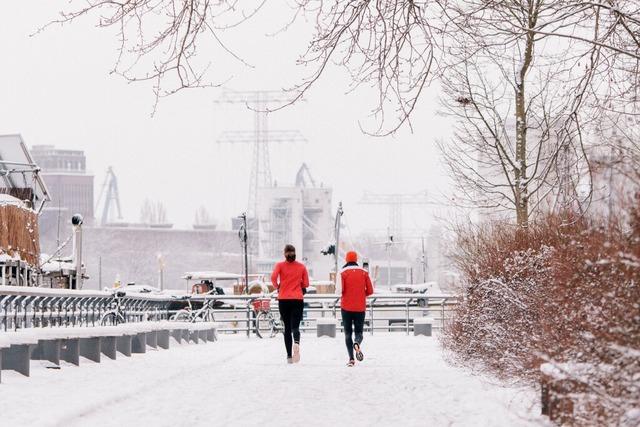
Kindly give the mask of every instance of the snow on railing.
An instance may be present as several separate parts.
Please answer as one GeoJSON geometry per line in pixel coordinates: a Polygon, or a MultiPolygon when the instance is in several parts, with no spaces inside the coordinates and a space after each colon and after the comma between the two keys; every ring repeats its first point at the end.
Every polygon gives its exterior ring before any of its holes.
{"type": "MultiPolygon", "coordinates": [[[[0,331],[40,327],[67,326],[82,326],[91,327],[113,323],[117,317],[119,322],[132,322],[170,320],[178,312],[187,309],[195,314],[199,310],[208,310],[220,325],[220,332],[246,333],[250,335],[255,329],[255,314],[252,303],[255,299],[274,298],[271,309],[277,317],[277,302],[274,295],[268,294],[234,295],[185,295],[181,296],[130,292],[120,289],[106,291],[78,290],[0,286],[0,331]]],[[[364,329],[372,333],[377,330],[404,331],[408,334],[413,329],[413,318],[430,317],[437,322],[433,327],[443,327],[452,306],[457,304],[457,298],[450,295],[399,294],[374,294],[367,299],[367,311],[364,329]]],[[[315,330],[317,318],[340,318],[340,294],[306,294],[305,299],[305,309],[302,330],[315,330]]],[[[192,316],[195,322],[199,316],[192,316]]]]}

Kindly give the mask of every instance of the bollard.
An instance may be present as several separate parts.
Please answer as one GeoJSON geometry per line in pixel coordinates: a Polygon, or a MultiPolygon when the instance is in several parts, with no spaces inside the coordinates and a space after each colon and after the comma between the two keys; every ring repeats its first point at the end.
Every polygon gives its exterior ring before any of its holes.
{"type": "Polygon", "coordinates": [[[317,327],[317,337],[328,336],[332,338],[336,337],[337,322],[335,318],[319,318],[316,323],[317,327]]]}
{"type": "Polygon", "coordinates": [[[132,336],[132,347],[131,349],[132,353],[146,353],[146,344],[147,346],[146,337],[146,332],[142,332],[132,336]]]}
{"type": "Polygon", "coordinates": [[[101,359],[101,341],[100,337],[84,337],[79,339],[79,355],[97,363],[100,363],[101,359]]]}
{"type": "Polygon", "coordinates": [[[123,335],[116,337],[116,347],[117,351],[124,355],[124,356],[131,357],[132,351],[132,343],[133,335],[123,335]]]}
{"type": "Polygon", "coordinates": [[[61,339],[45,339],[43,340],[39,340],[37,345],[33,349],[31,356],[31,360],[45,360],[50,362],[56,365],[60,365],[61,356],[61,339]]]}
{"type": "Polygon", "coordinates": [[[162,329],[157,331],[157,343],[160,348],[165,349],[169,349],[170,345],[170,331],[165,329],[162,329]]]}
{"type": "Polygon", "coordinates": [[[17,345],[12,345],[8,348],[3,349],[3,369],[8,370],[13,370],[27,377],[30,375],[30,360],[32,345],[28,344],[21,344],[17,345]]]}
{"type": "Polygon", "coordinates": [[[80,359],[79,343],[79,339],[75,338],[76,339],[65,339],[61,341],[61,359],[69,363],[79,366],[80,359]]]}
{"type": "Polygon", "coordinates": [[[433,319],[426,317],[419,317],[414,319],[413,323],[414,325],[414,336],[422,335],[427,336],[432,336],[432,329],[433,319]]]}
{"type": "Polygon", "coordinates": [[[147,332],[146,333],[146,344],[150,347],[157,349],[158,345],[158,337],[157,332],[156,330],[152,330],[147,332]]]}
{"type": "Polygon", "coordinates": [[[117,336],[106,336],[101,338],[100,349],[101,353],[112,360],[116,360],[117,350],[117,336]]]}
{"type": "Polygon", "coordinates": [[[215,327],[212,328],[207,330],[207,340],[213,342],[213,341],[217,341],[217,328],[215,327]]]}
{"type": "Polygon", "coordinates": [[[183,331],[180,329],[172,329],[170,333],[171,335],[176,341],[179,345],[181,343],[183,335],[183,331]]]}

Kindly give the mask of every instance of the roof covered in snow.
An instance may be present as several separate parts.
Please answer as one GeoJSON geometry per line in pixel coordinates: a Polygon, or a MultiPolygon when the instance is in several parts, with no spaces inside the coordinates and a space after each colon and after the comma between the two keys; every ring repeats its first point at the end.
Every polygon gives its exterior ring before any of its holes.
{"type": "Polygon", "coordinates": [[[38,212],[40,212],[45,203],[50,200],[48,189],[39,174],[40,170],[35,163],[20,134],[13,135],[0,135],[0,170],[7,172],[0,176],[0,184],[7,188],[32,188],[34,199],[34,209],[38,212]]]}
{"type": "Polygon", "coordinates": [[[236,280],[242,278],[242,276],[238,274],[218,271],[202,271],[198,272],[188,272],[184,274],[183,279],[190,280],[236,280]]]}

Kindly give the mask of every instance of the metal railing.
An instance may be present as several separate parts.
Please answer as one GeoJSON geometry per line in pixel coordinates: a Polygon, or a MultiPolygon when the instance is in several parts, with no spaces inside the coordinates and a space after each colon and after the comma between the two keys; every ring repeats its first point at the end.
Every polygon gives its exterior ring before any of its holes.
{"type": "MultiPolygon", "coordinates": [[[[100,291],[80,291],[0,286],[0,331],[57,326],[98,326],[101,318],[112,306],[115,300],[112,293],[100,291]]],[[[450,311],[457,302],[457,298],[446,295],[402,294],[375,294],[368,298],[365,320],[365,331],[372,334],[376,331],[403,331],[408,335],[413,329],[413,320],[417,317],[429,317],[434,320],[433,328],[442,328],[450,315],[450,311]]],[[[270,298],[269,295],[254,294],[250,295],[194,295],[190,297],[191,303],[202,303],[205,299],[218,301],[224,304],[213,311],[220,333],[246,333],[249,337],[254,330],[255,314],[251,302],[260,298],[270,298]]],[[[181,307],[181,299],[170,296],[134,293],[126,293],[119,301],[127,322],[169,320],[181,307]]],[[[340,295],[331,294],[307,294],[305,298],[304,318],[301,327],[302,331],[315,330],[317,320],[323,318],[336,318],[341,329],[340,295]]],[[[272,299],[271,310],[278,317],[277,300],[272,299]]]]}
{"type": "MultiPolygon", "coordinates": [[[[111,309],[115,298],[110,292],[90,291],[59,290],[43,288],[31,288],[4,286],[0,288],[0,331],[14,330],[28,328],[62,326],[98,326],[101,316],[111,309]]],[[[168,301],[164,298],[156,298],[151,296],[136,294],[130,294],[122,298],[120,303],[124,310],[126,321],[131,322],[166,319],[168,301]]]]}

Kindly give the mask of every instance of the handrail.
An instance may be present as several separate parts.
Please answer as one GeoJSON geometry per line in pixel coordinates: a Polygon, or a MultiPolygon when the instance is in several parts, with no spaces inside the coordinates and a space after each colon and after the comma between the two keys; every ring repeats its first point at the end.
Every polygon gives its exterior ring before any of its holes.
{"type": "MultiPolygon", "coordinates": [[[[0,286],[0,295],[39,296],[54,296],[65,297],[69,296],[90,297],[112,297],[115,290],[121,291],[125,292],[127,297],[137,299],[159,301],[174,301],[178,299],[171,295],[166,295],[151,293],[127,292],[126,288],[117,288],[109,291],[91,290],[77,290],[34,287],[10,286],[0,286]]],[[[457,298],[453,295],[449,294],[436,295],[409,293],[376,293],[368,297],[368,299],[387,299],[391,300],[396,299],[402,300],[407,298],[424,299],[450,299],[457,298]]],[[[195,294],[189,295],[192,300],[210,299],[231,300],[241,300],[261,298],[272,296],[271,294],[261,293],[256,294],[242,295],[229,295],[195,294]]],[[[329,299],[341,299],[341,294],[306,294],[304,300],[329,299]]]]}
{"type": "MultiPolygon", "coordinates": [[[[111,309],[116,298],[113,291],[73,290],[8,286],[0,286],[0,332],[25,328],[61,326],[80,326],[84,327],[99,326],[101,317],[111,309]]],[[[366,327],[373,335],[373,330],[402,330],[408,335],[412,329],[413,317],[428,315],[441,322],[440,327],[444,327],[448,312],[459,300],[451,295],[437,295],[400,293],[395,294],[379,293],[367,298],[366,327]]],[[[255,317],[251,303],[254,299],[275,298],[275,295],[262,293],[246,295],[221,295],[201,294],[191,295],[189,301],[193,303],[222,302],[222,307],[213,309],[217,321],[231,325],[226,331],[246,333],[249,337],[254,328],[255,317]]],[[[116,297],[127,322],[167,320],[176,312],[176,304],[186,300],[167,295],[127,292],[121,289],[126,294],[116,297]]],[[[339,318],[340,294],[308,294],[304,296],[305,306],[305,316],[314,316],[339,318]]],[[[303,331],[315,328],[312,317],[307,317],[303,331]]],[[[277,311],[277,304],[272,304],[272,310],[277,311]]]]}

